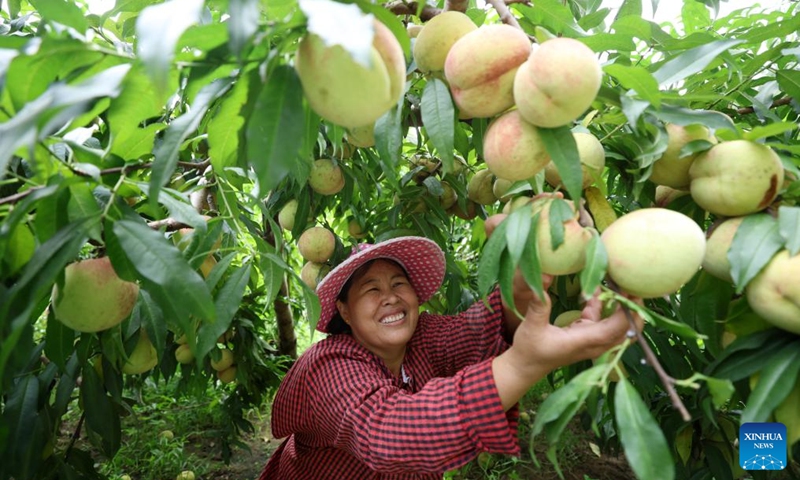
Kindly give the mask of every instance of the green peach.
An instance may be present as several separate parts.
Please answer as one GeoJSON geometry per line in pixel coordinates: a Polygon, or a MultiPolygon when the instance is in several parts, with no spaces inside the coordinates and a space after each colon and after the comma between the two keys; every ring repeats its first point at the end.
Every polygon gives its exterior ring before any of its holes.
{"type": "Polygon", "coordinates": [[[319,36],[309,33],[300,40],[295,60],[295,66],[306,97],[312,109],[324,119],[346,128],[353,128],[372,124],[386,112],[396,105],[405,91],[406,65],[403,50],[393,33],[377,19],[374,24],[374,34],[369,66],[365,66],[358,62],[340,45],[328,46],[319,36]]]}
{"type": "Polygon", "coordinates": [[[693,277],[700,267],[705,253],[706,241],[704,232],[690,217],[676,211],[660,208],[643,208],[625,214],[612,223],[603,231],[601,238],[608,255],[607,274],[620,288],[629,293],[644,298],[653,298],[665,296],[675,292],[693,277]]]}
{"type": "Polygon", "coordinates": [[[674,188],[684,188],[689,186],[691,182],[689,171],[691,164],[700,153],[691,154],[680,158],[680,151],[687,143],[697,140],[706,140],[712,143],[717,143],[707,127],[697,124],[682,126],[675,124],[666,124],[666,129],[668,136],[668,147],[653,165],[652,172],[649,178],[654,183],[674,188]]]}
{"type": "Polygon", "coordinates": [[[784,170],[780,159],[774,151],[767,146],[746,140],[733,140],[718,144],[701,154],[692,162],[689,172],[691,178],[690,191],[693,199],[700,207],[711,213],[724,216],[741,216],[760,211],[769,206],[776,197],[784,181],[784,170]]]}
{"type": "Polygon", "coordinates": [[[445,11],[429,20],[419,33],[414,44],[413,55],[418,68],[423,72],[439,71],[443,70],[446,57],[450,49],[455,42],[468,33],[478,29],[477,25],[464,13],[457,11],[445,11]]]}
{"type": "MultiPolygon", "coordinates": [[[[575,141],[581,163],[582,177],[582,188],[584,189],[592,185],[598,178],[599,180],[605,166],[605,151],[599,140],[593,134],[582,132],[574,132],[573,137],[575,141]]],[[[562,179],[555,164],[551,161],[545,167],[545,178],[546,182],[555,188],[560,188],[562,184],[562,179]]]]}
{"type": "Polygon", "coordinates": [[[775,326],[796,334],[800,334],[800,255],[789,256],[789,250],[782,250],[775,255],[756,277],[749,282],[745,289],[748,302],[753,311],[775,326]]]}

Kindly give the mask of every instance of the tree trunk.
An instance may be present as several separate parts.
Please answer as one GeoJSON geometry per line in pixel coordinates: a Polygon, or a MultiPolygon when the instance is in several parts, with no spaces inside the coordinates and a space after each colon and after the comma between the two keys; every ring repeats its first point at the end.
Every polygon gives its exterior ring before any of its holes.
{"type": "Polygon", "coordinates": [[[278,331],[278,353],[282,355],[287,355],[293,358],[297,358],[297,341],[294,329],[294,323],[292,311],[290,305],[284,300],[289,296],[288,282],[285,278],[280,288],[278,295],[274,301],[274,308],[276,315],[276,320],[278,331]]]}

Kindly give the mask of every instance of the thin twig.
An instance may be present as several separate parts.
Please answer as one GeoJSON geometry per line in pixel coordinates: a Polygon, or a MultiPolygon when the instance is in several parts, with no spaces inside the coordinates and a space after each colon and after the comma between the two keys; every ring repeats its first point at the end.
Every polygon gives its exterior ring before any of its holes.
{"type": "MultiPolygon", "coordinates": [[[[771,109],[790,104],[793,98],[790,97],[784,97],[774,101],[769,107],[771,109]]],[[[750,114],[755,112],[755,108],[752,106],[748,106],[750,107],[745,107],[737,109],[736,113],[741,115],[750,114]]]]}
{"type": "MultiPolygon", "coordinates": [[[[100,176],[115,174],[125,174],[137,170],[146,169],[152,167],[153,163],[145,163],[118,167],[114,167],[102,170],[99,173],[100,176]]],[[[6,197],[0,198],[0,205],[10,204],[14,204],[20,201],[35,191],[43,187],[33,187],[28,190],[11,195],[6,197]]],[[[210,160],[208,159],[198,163],[178,161],[178,165],[185,168],[190,168],[202,171],[206,169],[210,164],[210,160]]],[[[73,169],[73,174],[83,177],[88,177],[93,176],[84,171],[73,169]]]]}
{"type": "Polygon", "coordinates": [[[67,460],[75,444],[80,437],[81,432],[83,423],[85,418],[85,411],[83,411],[77,423],[76,428],[71,437],[70,442],[66,450],[64,459],[67,460]]]}
{"type": "Polygon", "coordinates": [[[691,421],[691,416],[674,387],[675,379],[666,373],[652,350],[646,340],[641,330],[637,326],[629,308],[624,303],[621,307],[629,322],[632,330],[636,333],[636,337],[639,344],[643,349],[647,362],[656,372],[667,392],[671,400],[673,405],[680,413],[684,421],[688,422],[691,421]]]}
{"type": "Polygon", "coordinates": [[[385,4],[385,8],[396,15],[417,15],[419,10],[419,18],[423,21],[427,21],[431,19],[442,12],[444,10],[427,5],[422,6],[421,11],[418,2],[414,1],[408,2],[401,0],[397,0],[385,4]]]}
{"type": "Polygon", "coordinates": [[[464,13],[468,9],[469,0],[446,0],[445,4],[444,11],[456,11],[464,13]]]}
{"type": "Polygon", "coordinates": [[[522,30],[522,28],[517,20],[510,11],[507,6],[505,0],[487,0],[487,3],[491,4],[498,13],[499,17],[503,23],[507,24],[518,29],[522,30]]]}

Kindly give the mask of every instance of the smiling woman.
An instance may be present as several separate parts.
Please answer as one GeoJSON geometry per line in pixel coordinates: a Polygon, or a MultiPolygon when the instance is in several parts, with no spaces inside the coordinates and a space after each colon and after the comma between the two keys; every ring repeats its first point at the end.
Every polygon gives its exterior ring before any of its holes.
{"type": "MultiPolygon", "coordinates": [[[[363,244],[319,282],[317,292],[322,312],[316,329],[331,335],[309,348],[287,373],[273,403],[272,432],[278,438],[287,437],[268,462],[260,479],[310,478],[407,479],[440,479],[445,471],[463,465],[483,451],[518,455],[516,402],[534,384],[555,367],[598,355],[623,340],[629,324],[620,311],[599,323],[600,300],[589,301],[575,327],[564,329],[549,324],[550,300],[538,300],[523,280],[515,284],[513,298],[517,310],[528,311],[524,323],[505,305],[498,290],[459,315],[435,315],[419,310],[443,284],[446,261],[438,244],[423,237],[399,237],[375,245],[363,244]]],[[[505,217],[500,216],[486,222],[488,232],[505,217]]]]}

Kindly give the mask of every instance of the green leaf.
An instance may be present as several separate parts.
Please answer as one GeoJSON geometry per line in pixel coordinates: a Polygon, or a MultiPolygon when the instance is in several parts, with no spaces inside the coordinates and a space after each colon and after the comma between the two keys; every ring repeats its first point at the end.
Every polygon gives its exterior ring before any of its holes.
{"type": "Polygon", "coordinates": [[[214,347],[218,338],[228,330],[234,316],[238,310],[250,277],[251,266],[249,262],[240,267],[236,268],[217,294],[215,300],[217,319],[214,323],[203,323],[198,332],[198,340],[196,356],[200,362],[214,347]]]}
{"type": "Polygon", "coordinates": [[[732,382],[727,379],[719,379],[696,373],[695,376],[705,381],[712,397],[712,401],[716,409],[721,409],[727,403],[735,392],[735,388],[732,382]]]}
{"type": "Polygon", "coordinates": [[[624,448],[624,453],[637,477],[641,479],[661,478],[670,479],[675,478],[675,469],[671,452],[663,433],[655,419],[633,386],[623,377],[617,386],[615,398],[615,414],[620,440],[624,448]]]}
{"type": "Polygon", "coordinates": [[[145,329],[150,340],[156,349],[158,358],[162,358],[165,350],[167,331],[167,324],[165,321],[163,312],[159,307],[150,294],[150,293],[143,289],[139,289],[139,297],[136,306],[141,327],[145,329]]]}
{"type": "Polygon", "coordinates": [[[186,262],[177,248],[168,243],[162,234],[149,228],[144,224],[125,219],[115,222],[113,229],[130,260],[141,276],[158,287],[164,292],[164,297],[158,300],[168,300],[169,305],[173,311],[187,311],[198,318],[213,322],[216,317],[214,304],[210,293],[202,277],[186,262]]]}
{"type": "Polygon", "coordinates": [[[558,441],[563,430],[578,410],[582,406],[593,389],[599,387],[605,366],[597,365],[580,373],[566,384],[549,395],[540,406],[536,415],[531,431],[531,438],[533,439],[547,428],[546,438],[549,443],[554,444],[558,441]]]}
{"type": "Polygon", "coordinates": [[[399,162],[403,138],[403,134],[401,129],[402,123],[402,108],[403,96],[398,103],[398,104],[381,116],[376,122],[374,130],[376,145],[381,162],[387,166],[388,171],[393,172],[395,167],[399,162]]]}
{"type": "Polygon", "coordinates": [[[747,401],[741,417],[741,423],[760,422],[767,422],[774,409],[789,395],[793,387],[793,382],[787,380],[797,378],[800,371],[800,341],[794,341],[781,349],[761,371],[756,385],[747,401]]]}
{"type": "Polygon", "coordinates": [[[431,78],[425,86],[420,104],[423,124],[432,144],[443,163],[444,173],[452,172],[454,167],[454,155],[455,113],[449,89],[444,82],[436,78],[431,78]]]}
{"type": "Polygon", "coordinates": [[[667,123],[673,123],[683,126],[689,125],[697,123],[702,124],[711,129],[718,130],[731,130],[733,133],[737,131],[736,127],[730,117],[720,112],[705,110],[695,110],[667,105],[663,105],[659,110],[652,112],[654,116],[667,123]]]}
{"type": "Polygon", "coordinates": [[[112,133],[111,142],[111,152],[125,159],[135,159],[152,151],[156,132],[167,126],[159,123],[152,123],[143,127],[142,123],[149,119],[160,116],[163,107],[157,96],[153,94],[151,81],[144,70],[140,65],[135,65],[128,73],[122,83],[122,89],[119,95],[111,101],[107,114],[107,119],[112,133]]]}
{"type": "Polygon", "coordinates": [[[529,209],[525,208],[520,208],[511,213],[502,223],[506,224],[505,232],[507,248],[514,266],[518,265],[529,240],[532,223],[532,216],[529,209]]]}
{"type": "Polygon", "coordinates": [[[743,138],[747,140],[754,141],[764,138],[780,135],[781,133],[792,131],[798,128],[797,124],[793,122],[776,122],[765,125],[753,127],[753,129],[743,135],[743,138]]]}
{"type": "Polygon", "coordinates": [[[776,77],[779,86],[782,91],[791,97],[796,101],[800,102],[800,71],[794,70],[783,69],[776,72],[776,77]]]}
{"type": "Polygon", "coordinates": [[[555,164],[570,197],[576,201],[581,197],[582,185],[582,171],[580,159],[575,141],[571,131],[566,125],[558,128],[539,128],[538,131],[548,153],[555,164]]]}
{"type": "Polygon", "coordinates": [[[54,21],[73,28],[81,35],[88,29],[88,24],[84,15],[80,8],[74,3],[68,2],[65,0],[30,0],[31,4],[45,20],[54,21]]]}
{"type": "Polygon", "coordinates": [[[606,274],[608,262],[607,253],[598,233],[594,233],[586,249],[586,262],[584,267],[579,274],[579,279],[583,298],[590,298],[601,284],[606,274]]]}
{"type": "Polygon", "coordinates": [[[567,7],[557,0],[537,0],[534,7],[523,4],[517,4],[513,7],[522,13],[525,18],[530,20],[534,25],[541,26],[556,34],[563,34],[570,37],[580,37],[586,34],[580,26],[575,21],[574,17],[568,7],[567,7]]]}
{"type": "MultiPolygon", "coordinates": [[[[544,298],[544,290],[542,277],[542,273],[537,244],[539,213],[536,213],[531,219],[531,225],[522,255],[519,262],[519,269],[528,286],[534,291],[539,298],[544,298]]],[[[529,209],[519,209],[523,210],[528,214],[529,209]]]]}
{"type": "Polygon", "coordinates": [[[753,214],[745,217],[734,235],[733,241],[727,255],[731,265],[731,274],[736,286],[736,294],[741,293],[747,285],[783,246],[784,240],[779,231],[779,223],[768,214],[753,214]]]}
{"type": "Polygon", "coordinates": [[[56,319],[51,308],[47,317],[45,351],[47,358],[57,365],[63,370],[66,366],[67,361],[74,349],[75,335],[75,331],[65,325],[56,319]]]}
{"type": "Polygon", "coordinates": [[[683,80],[692,75],[701,71],[717,57],[722,53],[733,47],[742,43],[742,40],[720,40],[689,50],[667,61],[654,73],[654,77],[658,82],[660,86],[667,86],[683,80]]]}
{"type": "Polygon", "coordinates": [[[92,222],[87,225],[89,228],[86,233],[91,238],[99,242],[102,241],[101,229],[99,220],[101,216],[102,212],[93,194],[90,186],[86,183],[74,183],[69,186],[70,192],[70,198],[68,202],[67,209],[70,221],[73,221],[85,218],[93,218],[98,220],[97,222],[92,222]]]}
{"type": "Polygon", "coordinates": [[[260,193],[264,195],[276,186],[292,169],[292,165],[298,162],[298,155],[306,136],[306,128],[302,89],[299,79],[294,69],[286,65],[280,65],[273,70],[257,99],[252,113],[247,124],[246,134],[248,163],[252,166],[258,177],[260,193]]]}
{"type": "Polygon", "coordinates": [[[564,243],[564,236],[565,230],[564,223],[575,218],[575,213],[567,202],[561,199],[556,198],[549,204],[548,219],[548,228],[551,239],[551,249],[555,250],[564,243]]]}
{"type": "Polygon", "coordinates": [[[183,143],[198,127],[208,109],[213,101],[226,92],[231,82],[228,78],[213,82],[202,89],[198,94],[188,111],[173,121],[166,130],[162,140],[154,151],[155,158],[151,170],[149,199],[152,206],[156,206],[161,188],[168,183],[177,165],[179,154],[183,143]]]}
{"type": "Polygon", "coordinates": [[[243,137],[243,127],[246,119],[242,116],[242,110],[245,106],[250,85],[250,75],[242,75],[237,80],[230,92],[222,98],[218,109],[208,124],[208,133],[209,151],[212,167],[215,172],[223,172],[228,167],[236,166],[238,162],[238,154],[240,146],[240,137],[243,137]]]}
{"type": "Polygon", "coordinates": [[[91,430],[100,435],[104,453],[112,458],[121,445],[121,431],[120,416],[115,410],[111,399],[106,394],[101,380],[91,364],[86,364],[83,369],[81,389],[80,394],[84,405],[88,406],[84,410],[87,425],[91,430]]]}
{"type": "Polygon", "coordinates": [[[204,0],[170,0],[163,3],[149,6],[141,11],[136,20],[136,46],[137,56],[145,66],[156,88],[160,98],[167,92],[169,72],[175,54],[176,44],[183,33],[191,26],[200,22],[204,0]]]}
{"type": "Polygon", "coordinates": [[[253,35],[258,29],[261,14],[258,0],[229,0],[228,7],[228,12],[230,16],[227,23],[229,35],[229,40],[228,44],[231,51],[236,57],[240,56],[242,50],[248,43],[253,35]]]}
{"type": "Polygon", "coordinates": [[[794,337],[786,335],[784,330],[776,328],[767,329],[737,339],[722,352],[706,369],[706,373],[717,378],[725,378],[735,382],[744,379],[766,367],[778,353],[782,351],[783,347],[793,341],[794,337]]]}
{"type": "Polygon", "coordinates": [[[610,75],[618,80],[623,87],[630,90],[634,90],[639,97],[653,105],[654,107],[659,108],[661,100],[657,81],[649,71],[642,67],[635,67],[615,63],[604,66],[603,70],[610,75]]]}
{"type": "Polygon", "coordinates": [[[32,441],[34,427],[39,413],[37,409],[39,401],[39,381],[34,375],[28,374],[18,379],[14,387],[8,393],[2,418],[4,427],[8,429],[9,435],[13,440],[8,445],[10,452],[4,451],[3,457],[24,455],[29,448],[32,441]]]}
{"type": "Polygon", "coordinates": [[[507,305],[511,307],[516,314],[520,319],[524,318],[524,312],[519,312],[516,307],[516,304],[514,300],[514,279],[515,265],[507,249],[502,252],[500,260],[499,271],[497,276],[502,299],[504,300],[507,305]]]}
{"type": "Polygon", "coordinates": [[[483,248],[478,265],[477,276],[478,291],[481,296],[485,296],[489,294],[495,285],[499,276],[501,259],[502,255],[506,248],[506,240],[507,236],[506,231],[508,227],[507,222],[503,221],[497,226],[483,248]]]}
{"type": "Polygon", "coordinates": [[[800,252],[800,207],[780,206],[778,212],[779,233],[785,241],[785,246],[788,251],[790,256],[793,256],[800,252]]]}

